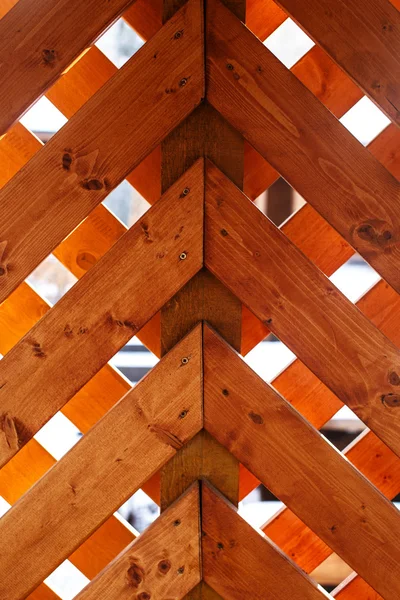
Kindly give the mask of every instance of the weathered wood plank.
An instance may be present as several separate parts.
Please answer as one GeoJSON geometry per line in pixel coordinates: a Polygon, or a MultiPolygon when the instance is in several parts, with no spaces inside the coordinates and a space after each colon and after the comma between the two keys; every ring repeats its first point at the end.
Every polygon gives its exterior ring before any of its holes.
{"type": "Polygon", "coordinates": [[[173,598],[179,600],[185,596],[201,579],[200,532],[200,501],[198,484],[195,484],[168,509],[136,540],[91,583],[76,596],[76,600],[96,600],[103,598],[109,600],[130,600],[134,597],[140,600],[146,600],[152,598],[173,598]]]}
{"type": "Polygon", "coordinates": [[[285,400],[255,374],[223,340],[207,328],[204,333],[204,425],[208,432],[231,451],[244,464],[279,498],[305,522],[340,556],[383,596],[389,600],[400,593],[400,548],[398,542],[400,531],[400,515],[396,508],[347,461],[285,400]],[[369,567],[372,555],[375,557],[373,570],[369,567]],[[283,424],[285,435],[281,435],[283,424]],[[379,546],[379,557],[375,551],[379,546]]]}
{"type": "Polygon", "coordinates": [[[46,145],[0,192],[0,211],[3,217],[0,233],[2,255],[0,269],[0,301],[4,299],[30,272],[148,153],[200,102],[203,95],[203,45],[201,17],[197,0],[190,1],[142,48],[74,116],[46,145]],[[183,29],[186,34],[175,37],[175,33],[183,29]],[[14,198],[19,197],[18,206],[14,198]]]}
{"type": "Polygon", "coordinates": [[[18,600],[28,593],[73,551],[156,471],[202,428],[202,332],[199,326],[175,347],[143,380],[116,405],[0,520],[1,550],[0,596],[12,600],[18,600]],[[26,514],[30,515],[29,527],[19,527],[26,514]],[[190,360],[183,365],[182,358],[190,356],[190,360]]]}
{"type": "Polygon", "coordinates": [[[400,290],[400,251],[398,242],[400,231],[397,208],[400,192],[400,184],[331,114],[260,42],[217,0],[210,0],[208,12],[209,30],[207,45],[208,99],[248,140],[287,180],[311,204],[338,230],[341,234],[395,289],[400,290]]]}
{"type": "Polygon", "coordinates": [[[397,372],[400,361],[398,349],[336,289],[331,283],[216,167],[208,163],[206,178],[205,266],[241,299],[314,373],[328,387],[345,403],[396,453],[400,454],[399,433],[400,423],[397,408],[399,401],[397,372]]]}
{"type": "Polygon", "coordinates": [[[241,518],[226,500],[203,482],[202,488],[202,560],[204,581],[226,600],[241,600],[249,596],[257,600],[264,600],[268,597],[278,600],[321,600],[327,597],[300,569],[241,518]]]}
{"type": "Polygon", "coordinates": [[[399,103],[400,87],[400,60],[399,56],[400,40],[400,14],[388,0],[353,0],[350,4],[344,1],[338,2],[331,0],[311,0],[305,4],[292,0],[277,0],[277,2],[337,63],[398,127],[400,123],[400,107],[399,103]]]}
{"type": "Polygon", "coordinates": [[[0,448],[1,464],[7,462],[57,410],[61,408],[161,307],[173,295],[203,266],[203,203],[204,185],[203,162],[199,161],[172,186],[164,195],[111,249],[41,320],[0,362],[0,399],[2,410],[0,448]],[[191,189],[187,195],[181,194],[185,188],[191,189]],[[183,252],[185,260],[180,258],[183,252]]]}
{"type": "Polygon", "coordinates": [[[2,58],[1,71],[0,100],[2,108],[0,119],[0,134],[4,133],[47,89],[85,48],[92,44],[99,35],[118,18],[133,0],[117,0],[111,3],[107,0],[91,0],[80,2],[45,0],[39,5],[31,0],[21,0],[0,20],[0,54],[2,58]]]}

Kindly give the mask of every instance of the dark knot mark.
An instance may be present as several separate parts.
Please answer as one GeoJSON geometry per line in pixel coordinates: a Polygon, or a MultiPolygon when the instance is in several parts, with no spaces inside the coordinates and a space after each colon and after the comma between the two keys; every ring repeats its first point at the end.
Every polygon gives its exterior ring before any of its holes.
{"type": "Polygon", "coordinates": [[[337,529],[337,526],[335,525],[333,525],[329,528],[332,533],[335,533],[337,529]]]}
{"type": "Polygon", "coordinates": [[[225,396],[229,396],[229,391],[227,389],[223,389],[222,392],[223,395],[225,396]]]}
{"type": "Polygon", "coordinates": [[[258,414],[251,411],[248,415],[251,420],[256,424],[258,425],[262,425],[264,422],[263,418],[258,414]]]}
{"type": "Polygon", "coordinates": [[[98,191],[102,189],[103,189],[104,185],[99,179],[86,179],[81,182],[81,186],[85,189],[94,191],[98,191]]]}
{"type": "Polygon", "coordinates": [[[93,266],[97,262],[97,258],[92,254],[84,251],[79,253],[76,258],[76,262],[78,266],[82,269],[86,271],[93,266]]]}
{"type": "Polygon", "coordinates": [[[12,417],[7,413],[3,413],[0,417],[0,429],[4,434],[7,445],[11,450],[17,450],[23,446],[32,436],[32,435],[28,428],[16,417],[12,417]]]}
{"type": "Polygon", "coordinates": [[[185,569],[184,566],[182,566],[177,569],[177,574],[183,574],[185,569]]]}
{"type": "Polygon", "coordinates": [[[386,406],[392,408],[399,407],[400,405],[400,395],[393,393],[388,393],[381,396],[381,402],[386,406]]]}
{"type": "Polygon", "coordinates": [[[159,572],[163,575],[167,574],[171,567],[171,564],[169,560],[163,560],[158,563],[158,568],[159,572]]]}
{"type": "Polygon", "coordinates": [[[0,267],[0,276],[2,276],[6,274],[6,269],[4,267],[0,267]]]}
{"type": "Polygon", "coordinates": [[[143,568],[135,558],[131,558],[130,561],[131,564],[127,571],[127,576],[128,584],[132,587],[137,588],[143,581],[145,576],[145,572],[143,568]]]}
{"type": "Polygon", "coordinates": [[[224,549],[224,546],[222,542],[218,542],[217,545],[218,549],[222,549],[220,550],[224,549]]]}
{"type": "Polygon", "coordinates": [[[63,155],[62,160],[62,168],[69,171],[73,160],[71,154],[67,152],[66,151],[63,155]]]}
{"type": "Polygon", "coordinates": [[[370,223],[364,223],[357,229],[357,233],[360,238],[376,246],[381,247],[388,245],[388,244],[392,238],[392,234],[389,230],[385,230],[381,233],[370,223]]]}
{"type": "Polygon", "coordinates": [[[137,600],[150,600],[151,596],[150,593],[146,592],[141,592],[136,596],[137,600]]]}
{"type": "Polygon", "coordinates": [[[142,229],[145,238],[145,242],[148,243],[153,243],[153,241],[150,236],[150,234],[148,230],[148,224],[144,222],[141,222],[140,225],[142,229]]]}
{"type": "Polygon", "coordinates": [[[32,346],[33,352],[35,357],[41,358],[45,358],[46,356],[46,355],[42,349],[40,343],[36,342],[34,342],[32,346]]]}
{"type": "Polygon", "coordinates": [[[73,336],[73,332],[69,324],[66,324],[64,328],[64,335],[68,338],[72,338],[73,336]]]}
{"type": "Polygon", "coordinates": [[[399,375],[395,372],[394,371],[390,373],[389,374],[389,380],[390,384],[397,386],[400,385],[400,379],[399,375]]]}
{"type": "Polygon", "coordinates": [[[220,232],[223,237],[225,237],[229,235],[226,229],[221,229],[221,231],[220,232]]]}
{"type": "Polygon", "coordinates": [[[180,519],[176,519],[173,523],[174,526],[176,527],[180,525],[181,524],[181,520],[180,519]]]}
{"type": "Polygon", "coordinates": [[[53,65],[57,58],[57,54],[55,50],[53,49],[43,49],[42,52],[42,56],[43,62],[47,65],[53,65]]]}
{"type": "Polygon", "coordinates": [[[161,441],[166,444],[177,450],[183,447],[183,442],[176,436],[171,432],[167,431],[158,425],[149,425],[148,428],[150,432],[155,433],[160,440],[161,441]]]}

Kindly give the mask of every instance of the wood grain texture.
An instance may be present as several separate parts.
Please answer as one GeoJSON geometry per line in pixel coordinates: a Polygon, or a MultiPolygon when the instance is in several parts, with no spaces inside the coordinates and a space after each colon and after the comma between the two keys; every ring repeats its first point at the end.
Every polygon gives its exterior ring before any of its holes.
{"type": "Polygon", "coordinates": [[[0,260],[0,301],[4,299],[30,272],[144,157],[200,102],[203,95],[203,45],[201,19],[198,0],[190,0],[163,28],[151,41],[138,51],[98,93],[94,95],[24,168],[0,191],[0,210],[4,219],[0,228],[0,245],[2,256],[0,260]],[[174,37],[176,32],[185,30],[185,35],[174,37]],[[17,207],[14,200],[17,195],[19,200],[17,207]]]}
{"type": "Polygon", "coordinates": [[[27,597],[27,600],[61,600],[59,596],[43,583],[27,597]]]}
{"type": "Polygon", "coordinates": [[[399,594],[400,584],[399,548],[400,516],[396,508],[347,461],[288,403],[252,371],[226,343],[209,329],[204,330],[204,425],[208,432],[231,451],[246,466],[279,498],[319,535],[323,540],[383,596],[388,600],[399,594]]]}
{"type": "Polygon", "coordinates": [[[151,598],[167,598],[180,600],[201,580],[200,531],[200,501],[198,484],[195,484],[168,509],[134,542],[109,565],[98,577],[76,596],[76,600],[130,600],[134,597],[139,600],[147,600],[151,598]]]}
{"type": "Polygon", "coordinates": [[[161,200],[144,215],[111,249],[1,361],[0,368],[2,418],[1,423],[1,463],[7,462],[57,410],[61,408],[161,307],[173,295],[203,266],[203,201],[204,187],[203,164],[201,160],[168,190],[161,200]],[[190,192],[182,197],[182,189],[190,187],[190,192]],[[185,261],[180,259],[182,252],[186,257],[185,261]]]}
{"type": "Polygon", "coordinates": [[[162,27],[162,12],[163,0],[136,0],[125,12],[123,16],[126,22],[145,40],[149,39],[162,27]]]}
{"type": "Polygon", "coordinates": [[[0,520],[1,558],[0,597],[18,600],[33,589],[39,583],[141,486],[143,482],[157,470],[202,428],[201,329],[198,327],[175,347],[145,378],[114,407],[0,520]],[[21,531],[20,524],[26,514],[30,514],[30,525],[21,531]],[[182,357],[191,357],[188,363],[182,365],[182,357]]]}
{"type": "Polygon", "coordinates": [[[93,43],[98,36],[118,18],[131,2],[127,0],[117,0],[111,3],[107,0],[90,0],[83,2],[70,2],[66,0],[45,0],[39,4],[31,0],[21,0],[0,20],[0,53],[2,57],[1,70],[0,101],[2,108],[0,120],[0,134],[4,133],[46,90],[84,49],[93,43]]]}
{"type": "Polygon", "coordinates": [[[206,178],[205,266],[242,300],[313,372],[327,386],[345,403],[396,453],[400,454],[399,436],[400,416],[396,408],[399,401],[397,372],[400,358],[398,349],[336,289],[331,283],[216,167],[208,163],[206,178]]]}
{"type": "Polygon", "coordinates": [[[399,268],[400,254],[398,241],[400,232],[396,206],[400,196],[400,183],[365,149],[357,141],[305,87],[217,0],[210,0],[208,12],[207,65],[208,80],[207,95],[209,102],[241,132],[244,136],[321,215],[399,292],[400,288],[399,268]]]}
{"type": "Polygon", "coordinates": [[[203,579],[226,600],[241,600],[247,596],[258,600],[264,600],[268,597],[277,600],[317,600],[329,597],[282,553],[249,525],[238,515],[234,507],[204,482],[202,488],[202,551],[203,579]]]}
{"type": "Polygon", "coordinates": [[[382,597],[363,580],[354,574],[350,576],[343,582],[332,592],[332,596],[337,600],[358,600],[360,597],[363,600],[382,600],[382,597]]]}
{"type": "Polygon", "coordinates": [[[337,63],[398,127],[400,123],[400,107],[399,103],[400,87],[400,61],[399,57],[400,41],[400,14],[388,0],[353,0],[350,4],[346,1],[312,0],[305,4],[292,0],[277,0],[277,2],[337,63]]]}

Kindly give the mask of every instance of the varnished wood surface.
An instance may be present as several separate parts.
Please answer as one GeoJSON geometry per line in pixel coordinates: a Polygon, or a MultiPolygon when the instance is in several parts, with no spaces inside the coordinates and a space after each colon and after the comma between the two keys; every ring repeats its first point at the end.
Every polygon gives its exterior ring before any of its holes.
{"type": "Polygon", "coordinates": [[[399,436],[400,420],[397,405],[400,401],[397,372],[400,366],[400,354],[396,347],[355,308],[307,258],[215,167],[208,162],[206,180],[205,265],[255,313],[314,373],[328,387],[345,403],[396,453],[400,454],[399,436]]]}
{"type": "Polygon", "coordinates": [[[172,296],[203,266],[203,165],[200,160],[168,190],[161,200],[144,215],[112,248],[0,362],[0,394],[2,411],[1,432],[1,463],[7,462],[57,410],[61,408],[161,307],[172,296]],[[182,191],[187,188],[191,191],[182,197],[182,191]]]}
{"type": "Polygon", "coordinates": [[[181,447],[202,428],[201,341],[201,327],[198,327],[175,347],[172,351],[87,434],[0,520],[1,550],[0,597],[10,600],[19,600],[39,583],[124,502],[181,447]],[[30,515],[29,526],[21,530],[20,524],[26,514],[30,515]],[[187,363],[181,363],[184,357],[190,358],[187,363]]]}
{"type": "Polygon", "coordinates": [[[269,598],[276,600],[321,600],[328,596],[284,555],[242,519],[231,505],[220,495],[203,482],[202,487],[202,553],[203,579],[225,600],[242,600],[247,597],[262,600],[269,598]]]}
{"type": "Polygon", "coordinates": [[[267,487],[317,533],[322,539],[385,598],[391,600],[400,593],[400,549],[398,543],[400,532],[400,516],[396,508],[387,500],[355,469],[289,404],[251,370],[226,343],[209,329],[204,330],[204,426],[244,464],[254,472],[267,487]],[[368,566],[371,556],[375,557],[373,570],[368,566]]]}
{"type": "Polygon", "coordinates": [[[0,227],[0,301],[4,299],[31,271],[143,158],[200,102],[203,95],[203,47],[201,17],[197,0],[190,0],[163,28],[152,40],[136,53],[100,91],[92,97],[46,145],[0,192],[0,211],[3,217],[0,227]],[[175,38],[175,33],[183,29],[186,33],[175,38]],[[17,206],[15,197],[20,198],[17,206]]]}
{"type": "Polygon", "coordinates": [[[400,184],[325,108],[260,42],[217,0],[210,0],[208,7],[209,32],[207,42],[207,97],[211,104],[227,118],[309,203],[314,206],[368,262],[396,289],[400,291],[400,252],[398,243],[400,232],[397,210],[400,193],[400,184]]]}
{"type": "Polygon", "coordinates": [[[400,106],[399,102],[400,88],[400,13],[388,0],[352,0],[351,2],[330,0],[310,0],[306,3],[300,3],[295,0],[277,0],[278,4],[319,44],[324,48],[343,70],[347,72],[360,87],[381,109],[395,124],[400,125],[400,106]]]}
{"type": "Polygon", "coordinates": [[[200,501],[198,484],[195,484],[168,509],[134,542],[90,584],[76,596],[76,600],[130,600],[134,598],[141,600],[147,600],[151,598],[172,598],[180,600],[201,580],[200,531],[200,501]]]}
{"type": "Polygon", "coordinates": [[[82,2],[43,0],[39,4],[31,0],[21,0],[0,20],[0,53],[2,57],[1,69],[0,102],[2,109],[0,119],[0,134],[4,133],[45,91],[83,50],[91,44],[109,26],[116,20],[133,0],[117,0],[111,3],[107,0],[86,0],[82,2]]]}

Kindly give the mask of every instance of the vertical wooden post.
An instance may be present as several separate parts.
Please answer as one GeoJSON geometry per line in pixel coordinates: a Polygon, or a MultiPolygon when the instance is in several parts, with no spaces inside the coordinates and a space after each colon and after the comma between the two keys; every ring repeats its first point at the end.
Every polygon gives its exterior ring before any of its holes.
{"type": "MultiPolygon", "coordinates": [[[[166,190],[178,178],[200,157],[208,157],[239,187],[243,190],[244,160],[244,144],[242,136],[234,129],[205,101],[192,115],[169,135],[162,145],[162,191],[166,190]]],[[[197,322],[206,320],[234,347],[240,352],[242,309],[241,302],[212,275],[204,269],[191,281],[161,310],[161,346],[162,355],[178,342],[197,322]]],[[[161,510],[167,508],[193,481],[205,477],[234,503],[238,503],[239,465],[235,458],[205,432],[201,432],[166,465],[161,474],[161,510]]],[[[202,582],[187,598],[191,600],[215,600],[220,597],[202,582]]],[[[184,0],[164,0],[163,21],[167,20],[184,4],[184,0]]],[[[243,20],[245,16],[245,0],[227,0],[226,4],[243,20]]]]}

